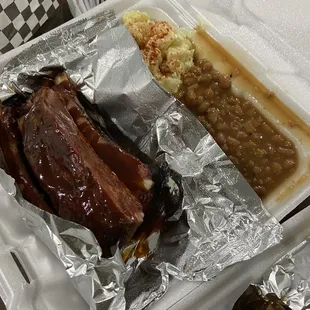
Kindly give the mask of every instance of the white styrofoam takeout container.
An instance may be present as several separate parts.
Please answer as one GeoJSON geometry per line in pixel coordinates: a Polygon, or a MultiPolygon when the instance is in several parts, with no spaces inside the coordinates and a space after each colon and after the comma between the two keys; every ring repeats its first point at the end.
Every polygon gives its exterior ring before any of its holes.
{"type": "MultiPolygon", "coordinates": [[[[280,106],[264,105],[253,97],[251,92],[243,91],[247,97],[250,97],[263,114],[273,122],[282,132],[293,140],[297,147],[299,155],[299,163],[297,172],[274,191],[264,202],[266,209],[279,220],[280,220],[310,195],[310,145],[310,105],[308,101],[310,94],[310,76],[307,72],[310,68],[309,54],[305,43],[292,31],[300,27],[307,34],[304,29],[310,28],[310,24],[306,17],[299,16],[294,25],[292,18],[287,17],[286,2],[277,0],[277,7],[274,3],[269,7],[259,6],[255,0],[247,0],[243,3],[236,0],[224,1],[214,0],[203,1],[175,0],[109,0],[80,16],[68,22],[67,25],[78,19],[98,13],[106,9],[113,9],[120,18],[125,11],[137,9],[148,13],[155,20],[165,20],[171,23],[182,27],[193,28],[199,23],[205,26],[207,32],[268,89],[274,93],[284,103],[280,106]],[[287,107],[297,115],[305,130],[301,129],[299,125],[292,127],[284,115],[287,107]],[[278,24],[273,21],[274,16],[269,11],[277,9],[278,24]]],[[[38,38],[0,57],[0,69],[12,57],[28,46],[35,43],[38,38]]],[[[300,6],[310,11],[310,6],[299,0],[292,6],[292,11],[301,10],[300,6]]],[[[216,68],[220,69],[223,65],[219,59],[214,59],[216,68]]]]}
{"type": "MultiPolygon", "coordinates": [[[[166,20],[184,27],[194,27],[198,21],[206,25],[208,33],[210,34],[269,89],[273,91],[286,105],[308,124],[310,124],[310,107],[308,103],[310,92],[310,65],[306,39],[310,28],[310,23],[303,12],[310,12],[310,3],[300,0],[289,3],[279,0],[270,2],[250,0],[222,0],[194,0],[190,1],[182,0],[110,0],[67,23],[96,14],[105,9],[114,9],[120,18],[125,10],[140,9],[150,14],[152,19],[166,20]]],[[[10,305],[8,309],[86,309],[83,301],[77,296],[66,275],[44,246],[38,246],[39,242],[34,236],[28,237],[30,232],[21,224],[18,212],[7,210],[4,199],[5,193],[1,192],[0,208],[11,220],[6,217],[0,219],[3,227],[0,231],[3,241],[0,245],[0,254],[3,258],[0,262],[0,296],[10,305]],[[16,249],[21,253],[25,252],[29,255],[17,255],[27,274],[31,283],[24,282],[9,253],[16,249]],[[9,255],[8,264],[4,264],[6,255],[9,255]],[[55,293],[50,292],[49,287],[55,287],[55,293]],[[20,231],[19,239],[13,234],[20,231]],[[22,304],[31,298],[32,303],[22,304]],[[47,277],[52,273],[54,277],[47,277]],[[62,305],[57,303],[63,301],[62,305]]],[[[229,297],[235,289],[239,295],[250,282],[256,279],[278,258],[296,243],[295,236],[298,240],[310,233],[307,224],[310,219],[307,211],[283,224],[284,226],[285,239],[280,245],[247,262],[240,263],[226,270],[216,279],[207,284],[173,281],[171,289],[164,298],[155,305],[153,309],[187,309],[193,305],[198,309],[229,309],[233,301],[227,299],[226,305],[219,306],[220,295],[229,297]]],[[[299,183],[287,195],[275,197],[264,203],[267,209],[280,220],[293,209],[310,194],[309,181],[305,175],[304,182],[299,183]]],[[[300,173],[307,173],[309,168],[309,154],[310,144],[300,142],[299,149],[301,158],[300,173]]],[[[14,56],[28,46],[36,43],[40,37],[0,57],[0,69],[14,56]]],[[[285,124],[282,129],[290,134],[285,124]]]]}

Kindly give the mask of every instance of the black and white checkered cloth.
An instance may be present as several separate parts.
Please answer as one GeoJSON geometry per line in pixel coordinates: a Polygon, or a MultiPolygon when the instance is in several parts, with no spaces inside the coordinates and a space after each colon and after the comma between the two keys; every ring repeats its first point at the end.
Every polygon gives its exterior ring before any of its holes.
{"type": "Polygon", "coordinates": [[[3,54],[29,40],[42,25],[52,16],[53,16],[59,4],[58,0],[0,0],[0,54],[3,54]]]}

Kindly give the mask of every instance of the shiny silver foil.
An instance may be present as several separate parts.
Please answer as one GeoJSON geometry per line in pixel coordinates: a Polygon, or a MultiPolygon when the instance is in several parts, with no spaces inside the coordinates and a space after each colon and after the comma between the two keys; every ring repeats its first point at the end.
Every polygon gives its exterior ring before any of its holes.
{"type": "Polygon", "coordinates": [[[263,297],[264,296],[269,293],[274,293],[286,304],[293,310],[309,309],[310,305],[310,239],[307,239],[282,258],[263,276],[263,285],[255,285],[263,297]]]}
{"type": "MultiPolygon", "coordinates": [[[[108,115],[117,126],[139,149],[158,165],[164,175],[163,188],[169,192],[175,205],[167,214],[166,222],[161,232],[154,232],[146,240],[152,254],[148,257],[136,257],[133,253],[124,264],[118,249],[111,259],[102,259],[100,247],[89,230],[40,210],[26,202],[17,194],[17,198],[22,206],[21,212],[24,219],[63,263],[74,285],[93,309],[143,309],[161,297],[167,291],[171,275],[185,280],[207,281],[231,264],[248,259],[279,242],[282,235],[282,228],[273,217],[266,213],[259,198],[215,142],[208,132],[186,108],[158,85],[143,62],[138,46],[124,26],[118,24],[109,11],[100,16],[78,22],[41,40],[39,44],[31,47],[10,61],[0,76],[0,100],[10,97],[15,92],[29,92],[36,89],[35,79],[37,75],[49,74],[52,66],[62,66],[92,104],[108,115]]],[[[8,183],[10,178],[2,172],[0,182],[8,183]]],[[[134,248],[138,244],[133,244],[128,247],[134,248]]]]}

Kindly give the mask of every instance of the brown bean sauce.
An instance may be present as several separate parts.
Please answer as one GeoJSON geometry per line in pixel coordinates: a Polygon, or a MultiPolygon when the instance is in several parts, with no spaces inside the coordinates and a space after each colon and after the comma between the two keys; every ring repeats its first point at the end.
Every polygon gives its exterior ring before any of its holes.
{"type": "Polygon", "coordinates": [[[296,146],[266,119],[253,104],[243,97],[237,96],[232,92],[230,77],[222,74],[214,69],[211,63],[206,60],[198,60],[195,64],[183,77],[183,83],[177,95],[178,98],[197,116],[200,121],[207,129],[222,149],[243,175],[261,198],[265,197],[290,176],[297,169],[297,153],[296,146]]]}

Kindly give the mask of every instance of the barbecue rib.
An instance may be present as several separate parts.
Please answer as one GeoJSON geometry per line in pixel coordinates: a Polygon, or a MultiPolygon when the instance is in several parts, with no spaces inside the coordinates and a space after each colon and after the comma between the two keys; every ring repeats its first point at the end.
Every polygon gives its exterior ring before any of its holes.
{"type": "Polygon", "coordinates": [[[114,171],[121,181],[125,183],[130,190],[149,191],[153,185],[150,171],[148,166],[142,163],[139,159],[124,151],[110,139],[96,128],[88,118],[76,95],[74,88],[66,77],[65,75],[57,78],[55,80],[59,85],[54,86],[54,89],[60,93],[66,103],[67,108],[73,119],[84,136],[91,145],[99,157],[114,171]]]}
{"type": "Polygon", "coordinates": [[[60,94],[66,104],[67,109],[81,132],[97,154],[111,169],[118,177],[131,191],[138,199],[141,203],[144,211],[146,211],[152,198],[152,193],[151,188],[153,184],[150,171],[148,166],[144,164],[138,159],[124,151],[95,126],[93,124],[86,114],[77,97],[73,86],[69,83],[68,79],[63,81],[52,88],[60,94]]]}
{"type": "Polygon", "coordinates": [[[99,158],[80,132],[67,110],[62,98],[56,91],[48,88],[41,88],[32,99],[33,105],[21,124],[24,148],[24,152],[33,171],[39,180],[42,187],[49,196],[61,217],[79,223],[91,229],[97,238],[104,252],[109,255],[110,246],[114,245],[117,241],[126,242],[133,234],[142,221],[143,217],[142,206],[126,187],[103,161],[99,158]]]}
{"type": "Polygon", "coordinates": [[[9,174],[8,170],[4,157],[3,151],[1,146],[1,142],[0,144],[0,169],[2,169],[7,173],[9,174]]]}
{"type": "Polygon", "coordinates": [[[3,154],[4,166],[5,171],[14,178],[24,198],[41,209],[53,213],[55,213],[46,203],[34,184],[26,166],[25,160],[22,150],[22,139],[18,130],[17,122],[16,122],[13,108],[5,107],[0,106],[0,145],[3,154]]]}

